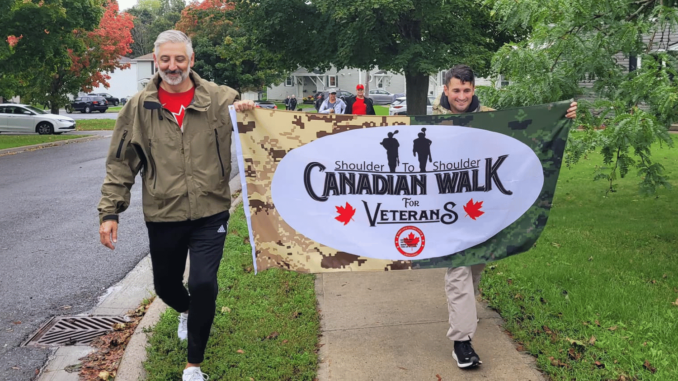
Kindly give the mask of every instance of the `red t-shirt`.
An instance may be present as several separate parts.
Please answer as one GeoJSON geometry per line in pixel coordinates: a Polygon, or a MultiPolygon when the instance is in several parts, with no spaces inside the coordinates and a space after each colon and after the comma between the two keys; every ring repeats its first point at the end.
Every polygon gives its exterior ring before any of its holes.
{"type": "Polygon", "coordinates": [[[354,114],[361,115],[365,115],[366,113],[366,106],[364,98],[361,99],[356,97],[356,99],[353,105],[352,109],[352,113],[354,114]]]}
{"type": "Polygon", "coordinates": [[[183,121],[185,114],[185,109],[189,106],[193,99],[195,91],[195,87],[193,87],[188,91],[180,93],[172,93],[168,92],[161,87],[158,88],[158,97],[161,104],[174,115],[176,121],[183,132],[183,121]]]}

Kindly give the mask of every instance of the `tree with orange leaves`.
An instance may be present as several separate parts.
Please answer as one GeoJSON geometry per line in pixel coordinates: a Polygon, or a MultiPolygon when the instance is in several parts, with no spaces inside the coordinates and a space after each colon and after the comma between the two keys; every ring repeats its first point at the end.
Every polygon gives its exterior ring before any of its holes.
{"type": "MultiPolygon", "coordinates": [[[[133,26],[133,17],[125,13],[119,13],[119,7],[116,0],[107,0],[102,10],[102,15],[98,23],[98,27],[90,29],[82,28],[74,28],[65,37],[60,39],[60,45],[58,49],[66,52],[66,56],[60,55],[46,58],[41,69],[36,72],[24,73],[19,77],[23,85],[20,93],[24,99],[36,104],[47,104],[53,113],[58,114],[59,108],[70,103],[68,95],[76,95],[79,91],[88,92],[98,85],[108,86],[107,81],[114,70],[127,68],[127,64],[120,63],[120,57],[128,53],[132,39],[130,31],[133,26]]],[[[50,30],[46,28],[43,32],[46,36],[50,34],[50,30]]]]}

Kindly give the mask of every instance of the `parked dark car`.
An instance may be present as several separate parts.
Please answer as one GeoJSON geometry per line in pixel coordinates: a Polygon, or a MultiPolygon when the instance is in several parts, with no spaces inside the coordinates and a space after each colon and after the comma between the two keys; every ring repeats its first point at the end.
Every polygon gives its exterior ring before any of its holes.
{"type": "Polygon", "coordinates": [[[74,100],[71,105],[66,107],[67,114],[75,111],[79,111],[85,113],[90,113],[93,111],[98,111],[102,113],[106,112],[108,108],[108,103],[105,98],[98,96],[82,96],[84,97],[79,97],[74,100]]]}
{"type": "Polygon", "coordinates": [[[99,96],[105,98],[109,105],[116,106],[117,106],[121,103],[119,99],[107,93],[93,93],[87,95],[94,96],[99,96]]]}
{"type": "Polygon", "coordinates": [[[277,105],[274,102],[270,101],[254,101],[256,109],[257,108],[276,109],[277,109],[277,105]]]}

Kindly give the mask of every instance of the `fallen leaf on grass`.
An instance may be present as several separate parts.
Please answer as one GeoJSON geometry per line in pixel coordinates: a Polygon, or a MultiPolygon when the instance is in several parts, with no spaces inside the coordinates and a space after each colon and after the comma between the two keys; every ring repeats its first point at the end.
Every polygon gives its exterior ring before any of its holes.
{"type": "Polygon", "coordinates": [[[646,360],[643,365],[643,367],[649,371],[654,374],[656,372],[656,368],[652,366],[648,360],[646,360]]]}
{"type": "Polygon", "coordinates": [[[274,332],[272,333],[265,338],[268,339],[274,339],[278,337],[279,335],[279,333],[278,332],[274,332]]]}
{"type": "Polygon", "coordinates": [[[297,318],[303,314],[300,312],[294,312],[292,316],[293,318],[297,318]]]}
{"type": "Polygon", "coordinates": [[[513,280],[511,279],[507,279],[507,283],[510,285],[513,284],[513,280]]]}
{"type": "Polygon", "coordinates": [[[675,302],[672,302],[672,305],[677,306],[678,306],[678,300],[677,298],[675,302]]]}
{"type": "Polygon", "coordinates": [[[288,340],[286,339],[281,342],[284,344],[288,343],[288,340]]]}
{"type": "Polygon", "coordinates": [[[223,308],[222,306],[221,312],[224,313],[230,313],[231,311],[231,309],[229,307],[225,306],[223,308]]]}
{"type": "Polygon", "coordinates": [[[525,298],[519,293],[515,295],[514,298],[517,299],[523,300],[525,298]]]}
{"type": "Polygon", "coordinates": [[[551,357],[547,358],[551,361],[551,365],[558,367],[562,367],[569,368],[569,365],[566,363],[554,358],[555,357],[551,357]]]}
{"type": "Polygon", "coordinates": [[[593,261],[593,257],[591,255],[588,259],[588,261],[593,261]]]}
{"type": "Polygon", "coordinates": [[[589,344],[592,345],[594,345],[596,341],[596,337],[594,336],[593,335],[589,341],[589,344]]]}
{"type": "Polygon", "coordinates": [[[240,354],[244,354],[246,352],[244,350],[240,349],[236,351],[236,352],[240,354]]]}
{"type": "Polygon", "coordinates": [[[585,346],[582,341],[571,339],[569,337],[565,339],[572,345],[574,345],[583,347],[585,346]]]}
{"type": "Polygon", "coordinates": [[[553,246],[557,248],[560,248],[561,246],[560,244],[553,242],[552,245],[553,246]]]}
{"type": "Polygon", "coordinates": [[[600,326],[600,324],[598,320],[595,320],[594,324],[598,326],[599,328],[600,326]]]}
{"type": "Polygon", "coordinates": [[[545,333],[550,335],[551,334],[553,333],[548,327],[544,325],[543,327],[542,327],[545,333]]]}
{"type": "Polygon", "coordinates": [[[613,331],[615,331],[617,328],[616,324],[615,326],[611,326],[613,327],[608,328],[608,330],[613,331]]]}
{"type": "Polygon", "coordinates": [[[605,365],[598,361],[594,361],[596,362],[594,364],[599,368],[604,369],[605,367],[605,365]]]}
{"type": "Polygon", "coordinates": [[[568,353],[568,357],[573,360],[577,361],[580,360],[581,356],[581,354],[576,352],[574,349],[575,348],[569,348],[568,353]]]}

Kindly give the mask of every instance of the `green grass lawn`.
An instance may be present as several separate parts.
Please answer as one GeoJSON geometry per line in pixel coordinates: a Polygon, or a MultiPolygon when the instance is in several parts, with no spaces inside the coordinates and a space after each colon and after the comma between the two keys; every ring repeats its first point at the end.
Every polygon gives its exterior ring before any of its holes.
{"type": "Polygon", "coordinates": [[[76,130],[79,131],[104,130],[114,130],[116,120],[112,119],[86,119],[82,120],[76,120],[76,130]]]}
{"type": "MultiPolygon", "coordinates": [[[[210,376],[210,380],[312,380],[316,377],[317,361],[316,350],[319,332],[319,318],[316,307],[313,275],[273,269],[254,275],[246,222],[241,205],[232,216],[218,277],[220,291],[217,302],[216,315],[202,370],[210,376]]],[[[179,379],[186,362],[186,345],[177,338],[177,313],[168,308],[157,325],[149,341],[148,358],[145,364],[149,380],[165,381],[179,379]]]]}
{"type": "Polygon", "coordinates": [[[377,115],[379,115],[388,116],[389,112],[389,106],[374,105],[375,113],[377,115]]]}
{"type": "MultiPolygon", "coordinates": [[[[548,225],[535,247],[529,252],[488,265],[481,286],[485,298],[507,321],[506,328],[527,351],[537,357],[538,366],[554,380],[678,380],[678,222],[678,191],[661,190],[657,197],[639,197],[635,172],[619,182],[618,191],[606,195],[607,183],[592,181],[595,165],[602,163],[599,155],[592,155],[587,160],[570,169],[562,169],[548,225]]],[[[678,150],[656,147],[652,158],[665,166],[674,187],[678,184],[678,150]]]]}
{"type": "Polygon", "coordinates": [[[80,135],[12,135],[8,135],[0,134],[0,149],[14,148],[44,143],[48,143],[53,142],[83,137],[85,136],[80,135]]]}

